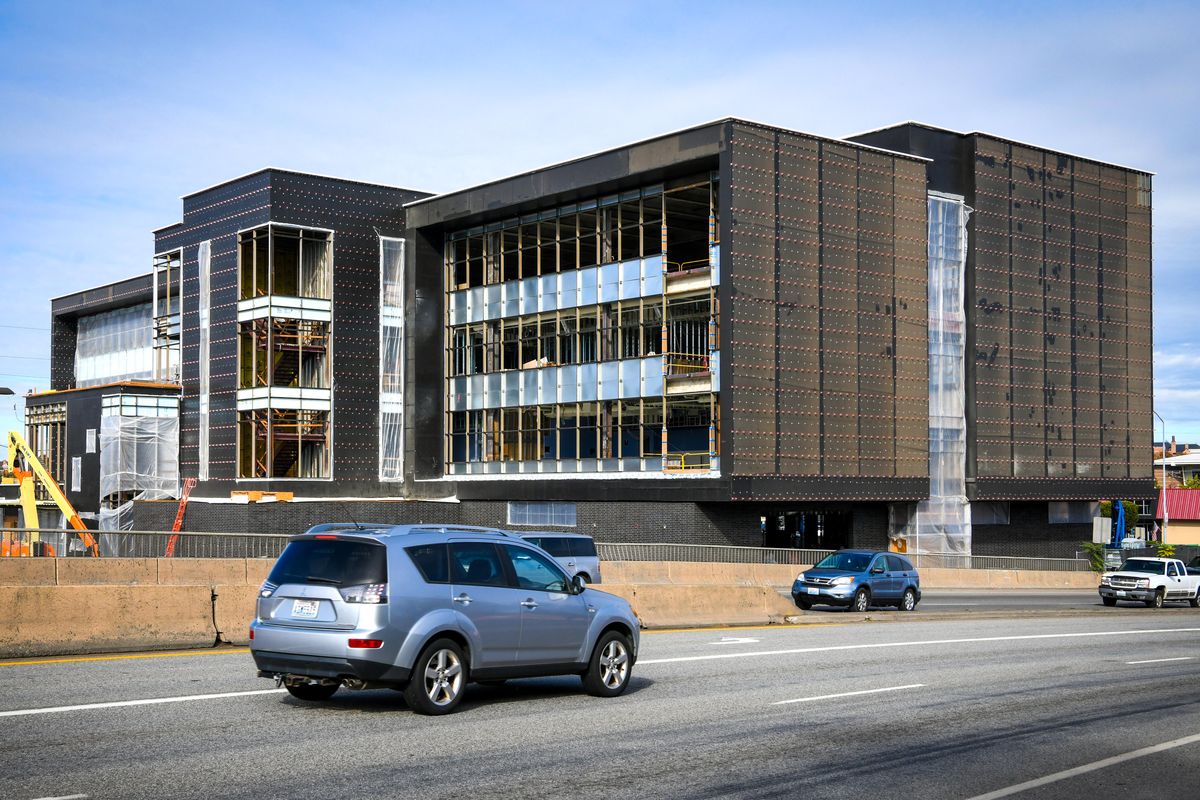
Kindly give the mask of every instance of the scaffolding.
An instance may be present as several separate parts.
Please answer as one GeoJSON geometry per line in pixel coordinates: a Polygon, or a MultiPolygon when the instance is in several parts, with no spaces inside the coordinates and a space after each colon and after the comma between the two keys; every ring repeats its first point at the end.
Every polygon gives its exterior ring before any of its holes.
{"type": "MultiPolygon", "coordinates": [[[[65,401],[47,404],[26,406],[26,439],[37,458],[53,479],[60,485],[65,485],[66,473],[66,422],[67,414],[65,401]]],[[[36,495],[37,500],[49,500],[50,496],[44,485],[36,483],[36,495]]]]}
{"type": "Polygon", "coordinates": [[[152,334],[153,366],[153,379],[160,382],[180,383],[181,309],[180,285],[182,258],[182,250],[177,250],[155,255],[152,268],[153,312],[152,334]]]}
{"type": "Polygon", "coordinates": [[[329,323],[321,321],[273,317],[261,317],[239,323],[239,337],[241,349],[239,388],[268,387],[329,388],[329,323]]]}
{"type": "Polygon", "coordinates": [[[329,478],[329,413],[322,411],[271,408],[239,412],[239,476],[249,478],[329,478]]]}

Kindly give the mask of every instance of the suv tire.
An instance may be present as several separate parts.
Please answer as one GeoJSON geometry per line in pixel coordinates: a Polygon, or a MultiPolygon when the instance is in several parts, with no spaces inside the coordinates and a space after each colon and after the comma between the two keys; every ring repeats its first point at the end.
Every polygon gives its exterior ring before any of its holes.
{"type": "Polygon", "coordinates": [[[899,609],[903,611],[914,611],[917,604],[916,593],[911,587],[905,590],[900,602],[898,605],[899,609]]]}
{"type": "Polygon", "coordinates": [[[467,682],[467,664],[462,648],[454,641],[443,638],[435,640],[425,647],[416,661],[408,685],[404,690],[405,701],[414,712],[426,715],[440,715],[452,712],[460,701],[467,682]]]}
{"type": "Polygon", "coordinates": [[[631,645],[629,639],[623,634],[617,631],[608,631],[600,637],[594,649],[586,670],[581,676],[584,688],[591,695],[601,697],[614,697],[624,692],[631,677],[631,645]]]}
{"type": "Polygon", "coordinates": [[[855,612],[862,613],[866,612],[869,608],[870,604],[870,592],[865,588],[859,588],[854,595],[848,610],[855,612]]]}

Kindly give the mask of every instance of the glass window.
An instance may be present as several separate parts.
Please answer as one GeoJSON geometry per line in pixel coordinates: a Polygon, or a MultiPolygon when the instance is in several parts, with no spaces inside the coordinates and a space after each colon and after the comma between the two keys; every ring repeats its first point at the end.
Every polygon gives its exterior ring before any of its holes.
{"type": "Polygon", "coordinates": [[[496,586],[508,586],[507,581],[494,544],[485,542],[476,543],[470,542],[450,544],[450,561],[452,581],[457,584],[496,586]]]}
{"type": "Polygon", "coordinates": [[[1085,501],[1081,502],[1048,502],[1048,524],[1090,524],[1093,517],[1098,515],[1099,503],[1085,501]]]}
{"type": "Polygon", "coordinates": [[[536,551],[511,545],[504,545],[513,568],[519,588],[551,592],[566,592],[568,581],[564,573],[554,564],[536,551]]]}
{"type": "Polygon", "coordinates": [[[407,548],[406,550],[427,583],[448,583],[448,573],[447,546],[443,544],[432,544],[407,548]]]}
{"type": "Polygon", "coordinates": [[[529,540],[556,558],[571,556],[570,539],[563,537],[552,537],[548,536],[529,540]]]}
{"type": "Polygon", "coordinates": [[[278,586],[288,583],[319,583],[346,586],[387,583],[386,549],[383,545],[358,541],[305,539],[289,543],[270,573],[267,581],[278,586]]]}
{"type": "Polygon", "coordinates": [[[507,505],[507,519],[509,525],[521,525],[555,527],[574,527],[576,523],[576,504],[568,502],[522,501],[509,501],[507,505]]]}
{"type": "Polygon", "coordinates": [[[913,568],[901,557],[892,555],[886,556],[890,571],[897,572],[909,571],[913,568]]]}
{"type": "Polygon", "coordinates": [[[971,521],[973,525],[1010,525],[1010,504],[1006,502],[973,502],[970,507],[971,515],[971,521]]]}
{"type": "Polygon", "coordinates": [[[589,537],[572,537],[567,540],[570,545],[571,555],[577,557],[597,557],[597,552],[594,540],[589,537]]]}

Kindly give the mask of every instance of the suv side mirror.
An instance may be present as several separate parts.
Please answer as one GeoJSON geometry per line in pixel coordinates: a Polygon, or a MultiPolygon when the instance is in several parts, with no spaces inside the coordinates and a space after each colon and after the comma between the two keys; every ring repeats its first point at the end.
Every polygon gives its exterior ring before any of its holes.
{"type": "Polygon", "coordinates": [[[870,570],[870,574],[874,575],[881,574],[885,572],[884,568],[880,566],[876,566],[870,570]]]}
{"type": "Polygon", "coordinates": [[[575,594],[581,594],[587,586],[587,582],[581,574],[575,574],[570,581],[575,594]]]}

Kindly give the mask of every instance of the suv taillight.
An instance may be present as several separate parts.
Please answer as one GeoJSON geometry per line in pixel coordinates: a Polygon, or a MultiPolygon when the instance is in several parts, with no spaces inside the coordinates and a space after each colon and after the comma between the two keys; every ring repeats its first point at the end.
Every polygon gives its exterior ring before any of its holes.
{"type": "Polygon", "coordinates": [[[368,584],[344,587],[340,588],[339,591],[344,601],[350,603],[378,604],[387,603],[386,591],[387,583],[368,584]]]}

